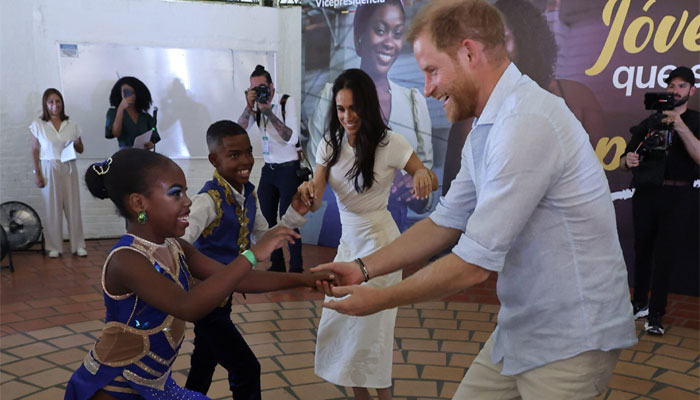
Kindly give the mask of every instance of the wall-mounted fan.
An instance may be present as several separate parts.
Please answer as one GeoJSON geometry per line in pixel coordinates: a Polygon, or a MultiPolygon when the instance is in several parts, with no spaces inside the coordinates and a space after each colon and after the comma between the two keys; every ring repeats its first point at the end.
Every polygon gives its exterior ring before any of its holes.
{"type": "Polygon", "coordinates": [[[45,250],[42,226],[39,216],[30,206],[24,203],[16,201],[9,201],[4,203],[0,204],[0,225],[4,229],[9,246],[9,251],[26,250],[36,243],[40,243],[42,254],[45,250]]]}

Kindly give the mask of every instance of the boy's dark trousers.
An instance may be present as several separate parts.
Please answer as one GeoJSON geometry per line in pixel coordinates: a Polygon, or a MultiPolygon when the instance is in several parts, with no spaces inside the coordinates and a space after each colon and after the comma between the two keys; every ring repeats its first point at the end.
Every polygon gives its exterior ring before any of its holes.
{"type": "Polygon", "coordinates": [[[191,390],[206,394],[211,384],[214,371],[217,363],[222,365],[228,371],[229,385],[235,400],[261,400],[260,374],[261,368],[256,357],[234,325],[230,318],[231,308],[231,299],[230,296],[225,307],[218,307],[205,317],[195,323],[195,329],[194,349],[191,358],[191,367],[185,387],[191,390]]]}

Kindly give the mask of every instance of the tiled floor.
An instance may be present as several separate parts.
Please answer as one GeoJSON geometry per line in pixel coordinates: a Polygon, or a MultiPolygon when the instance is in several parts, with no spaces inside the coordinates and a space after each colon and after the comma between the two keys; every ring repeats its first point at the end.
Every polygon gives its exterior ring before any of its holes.
{"type": "MultiPolygon", "coordinates": [[[[1,270],[0,317],[0,399],[7,400],[20,398],[33,399],[61,399],[66,382],[100,332],[104,313],[100,284],[101,265],[113,240],[89,241],[87,259],[66,255],[53,261],[36,253],[14,253],[15,272],[1,270]]],[[[393,373],[393,393],[396,398],[413,399],[450,398],[466,370],[494,327],[498,306],[495,296],[495,280],[491,279],[478,287],[437,302],[425,303],[400,308],[397,321],[393,373]]],[[[314,341],[320,313],[321,295],[303,290],[293,290],[239,298],[231,316],[262,363],[263,399],[332,399],[348,397],[349,391],[323,381],[313,373],[314,341]]],[[[700,399],[700,380],[698,314],[698,298],[671,295],[668,315],[663,318],[668,332],[661,338],[642,335],[642,324],[637,324],[640,340],[635,347],[623,351],[608,391],[599,399],[700,399]]],[[[173,367],[175,380],[183,384],[188,370],[193,334],[190,324],[185,343],[173,367]]],[[[304,246],[305,265],[313,265],[333,258],[333,249],[304,246]]],[[[209,394],[212,398],[230,398],[223,369],[218,369],[209,394]]]]}

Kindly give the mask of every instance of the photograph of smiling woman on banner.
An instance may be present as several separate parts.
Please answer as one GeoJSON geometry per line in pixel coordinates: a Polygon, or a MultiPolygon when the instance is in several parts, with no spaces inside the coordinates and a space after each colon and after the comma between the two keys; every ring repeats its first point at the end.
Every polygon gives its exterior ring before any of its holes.
{"type": "MultiPolygon", "coordinates": [[[[390,78],[389,73],[401,54],[404,44],[406,17],[403,2],[398,0],[388,0],[382,3],[361,5],[348,13],[352,19],[352,31],[348,30],[348,34],[352,33],[354,52],[359,59],[359,67],[371,77],[376,87],[383,120],[394,132],[401,134],[409,142],[419,158],[428,168],[433,168],[433,149],[431,127],[431,121],[426,102],[421,90],[403,86],[390,78]]],[[[401,171],[397,171],[391,190],[389,201],[389,209],[400,230],[404,231],[410,226],[409,209],[415,214],[424,214],[429,211],[433,203],[433,197],[426,199],[418,199],[411,195],[412,187],[412,178],[401,171]]],[[[324,133],[330,104],[332,84],[327,82],[318,95],[317,104],[309,121],[309,136],[307,150],[310,159],[315,161],[315,151],[324,133]]],[[[340,230],[334,221],[338,221],[336,200],[328,196],[320,237],[327,238],[339,238],[340,230]]],[[[348,56],[352,57],[352,51],[348,49],[348,56]]]]}

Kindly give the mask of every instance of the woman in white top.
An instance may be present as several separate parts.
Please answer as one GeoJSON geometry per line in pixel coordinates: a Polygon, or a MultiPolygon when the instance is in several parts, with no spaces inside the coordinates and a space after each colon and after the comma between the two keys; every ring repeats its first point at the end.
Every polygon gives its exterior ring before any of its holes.
{"type": "MultiPolygon", "coordinates": [[[[403,136],[411,145],[418,157],[428,169],[433,167],[432,129],[430,117],[425,97],[417,89],[404,87],[389,79],[388,73],[397,60],[402,50],[405,30],[405,12],[402,0],[387,0],[380,3],[359,5],[355,10],[353,22],[353,31],[355,51],[360,59],[360,69],[369,74],[376,88],[383,120],[391,130],[403,136]]],[[[410,224],[406,213],[409,206],[415,213],[422,213],[430,209],[432,196],[425,199],[418,199],[410,195],[412,188],[411,177],[399,172],[395,176],[389,200],[389,208],[402,233],[410,224]]],[[[330,104],[332,84],[327,83],[321,91],[316,111],[309,122],[309,153],[312,160],[317,159],[316,149],[323,136],[326,125],[326,117],[325,112],[330,104]]]]}
{"type": "Polygon", "coordinates": [[[83,233],[80,206],[76,153],[83,153],[80,128],[65,115],[63,97],[57,89],[49,88],[44,92],[42,100],[42,115],[33,122],[29,128],[32,135],[32,152],[36,185],[41,189],[45,204],[45,218],[43,222],[43,230],[46,241],[46,247],[50,258],[57,258],[63,250],[63,230],[62,225],[64,212],[68,223],[70,238],[71,252],[83,257],[87,255],[83,233]]]}
{"type": "MultiPolygon", "coordinates": [[[[356,260],[389,243],[401,234],[386,207],[395,171],[404,170],[413,177],[414,196],[425,199],[437,186],[437,178],[419,159],[406,139],[388,129],[381,116],[376,89],[369,75],[358,69],[350,69],[343,72],[334,82],[328,132],[318,147],[316,168],[313,180],[302,184],[299,189],[304,200],[313,210],[317,210],[328,182],[336,196],[340,213],[342,233],[335,261],[356,260]]],[[[340,314],[324,308],[318,329],[315,362],[315,374],[335,384],[353,387],[355,399],[369,399],[368,388],[376,388],[380,399],[390,399],[394,323],[397,309],[387,310],[365,317],[354,317],[340,314]]],[[[384,287],[401,281],[401,271],[366,281],[368,285],[384,287]]]]}

